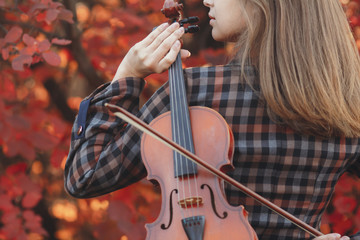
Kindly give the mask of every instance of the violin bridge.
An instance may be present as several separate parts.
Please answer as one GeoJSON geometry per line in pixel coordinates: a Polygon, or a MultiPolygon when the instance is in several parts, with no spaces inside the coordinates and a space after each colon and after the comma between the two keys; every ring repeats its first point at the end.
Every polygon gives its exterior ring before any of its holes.
{"type": "Polygon", "coordinates": [[[203,201],[202,197],[191,197],[183,199],[179,201],[178,200],[178,204],[183,208],[187,208],[197,206],[201,206],[203,205],[203,201]]]}

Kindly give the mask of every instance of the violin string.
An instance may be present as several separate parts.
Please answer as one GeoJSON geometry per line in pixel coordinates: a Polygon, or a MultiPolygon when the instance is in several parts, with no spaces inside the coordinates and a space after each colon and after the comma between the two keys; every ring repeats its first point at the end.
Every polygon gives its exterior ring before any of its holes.
{"type": "MultiPolygon", "coordinates": [[[[174,99],[175,97],[173,93],[175,91],[172,91],[170,95],[171,99],[171,118],[172,124],[173,140],[176,141],[175,136],[177,135],[173,133],[176,131],[174,129],[176,122],[175,123],[174,113],[173,111],[175,107],[174,99]]],[[[179,169],[178,168],[178,154],[174,153],[173,152],[174,159],[175,171],[174,175],[178,174],[179,169]]],[[[180,189],[179,178],[176,178],[176,182],[178,193],[177,195],[178,201],[179,204],[181,198],[180,196],[181,194],[180,189]]],[[[175,77],[173,72],[171,67],[169,71],[170,75],[170,82],[175,77]]],[[[184,216],[182,211],[180,211],[182,215],[182,218],[184,218],[184,216]]],[[[170,87],[173,88],[173,86],[171,82],[170,83],[170,87]]]]}
{"type": "MultiPolygon", "coordinates": [[[[177,119],[175,118],[176,106],[176,101],[177,95],[176,97],[176,92],[174,89],[176,86],[175,73],[177,72],[172,68],[176,67],[173,64],[169,71],[170,75],[170,86],[173,90],[171,92],[170,96],[172,101],[171,102],[171,108],[172,106],[171,113],[173,125],[172,132],[173,130],[173,139],[174,141],[179,143],[178,139],[179,133],[179,128],[177,119]]],[[[183,194],[185,198],[185,190],[183,181],[181,181],[182,185],[182,191],[180,191],[180,177],[178,176],[176,179],[177,186],[178,192],[178,203],[180,203],[181,199],[183,199],[180,194],[183,194]]],[[[175,174],[179,175],[179,165],[183,164],[179,158],[183,157],[176,153],[174,152],[174,154],[175,174]]],[[[185,218],[184,213],[184,212],[180,206],[180,211],[183,219],[185,218]]],[[[180,166],[180,169],[182,169],[182,166],[180,166]]]]}
{"type": "MultiPolygon", "coordinates": [[[[184,99],[184,96],[181,96],[180,93],[184,93],[182,88],[181,87],[182,85],[180,80],[182,80],[181,76],[181,72],[180,72],[182,68],[180,67],[179,57],[179,55],[177,60],[175,63],[176,71],[174,71],[178,74],[176,80],[175,84],[178,91],[175,92],[178,94],[177,98],[177,104],[179,108],[177,111],[178,114],[179,130],[181,132],[179,135],[179,141],[183,147],[184,146],[187,149],[191,151],[191,149],[189,149],[189,143],[186,142],[186,128],[184,119],[183,118],[181,122],[181,116],[185,116],[184,107],[185,105],[181,106],[182,101],[180,100],[184,99]]],[[[188,184],[188,191],[184,193],[184,200],[188,199],[186,195],[189,194],[190,198],[192,196],[191,191],[191,187],[188,180],[189,176],[184,177],[184,172],[181,173],[183,185],[183,189],[185,192],[185,187],[186,181],[188,184]]],[[[188,162],[186,158],[182,158],[181,163],[181,170],[183,171],[184,169],[182,164],[185,164],[186,170],[188,174],[189,171],[188,162]]],[[[190,208],[191,212],[191,215],[193,215],[193,210],[192,205],[188,206],[187,202],[185,200],[185,205],[186,209],[190,208]]]]}
{"type": "MultiPolygon", "coordinates": [[[[189,149],[189,148],[184,141],[185,139],[180,137],[185,135],[185,130],[184,121],[181,121],[181,116],[184,116],[183,108],[181,108],[181,101],[179,101],[185,97],[180,95],[180,93],[185,93],[180,91],[184,89],[180,89],[182,76],[181,77],[180,71],[182,71],[181,64],[181,59],[179,59],[180,55],[178,55],[177,60],[174,65],[176,69],[175,73],[179,74],[173,79],[178,79],[174,82],[174,86],[178,89],[175,96],[177,101],[175,103],[178,108],[176,112],[179,114],[177,119],[176,120],[178,123],[178,128],[179,134],[177,135],[179,143],[186,148],[189,149]]],[[[189,194],[186,190],[185,185],[188,178],[184,177],[184,172],[181,172],[182,186],[183,193],[184,195],[183,199],[187,200],[187,195],[188,193],[191,197],[191,190],[189,189],[188,188],[189,194]]],[[[184,171],[184,160],[186,165],[185,166],[187,166],[187,159],[182,156],[180,156],[180,161],[181,171],[184,171]]],[[[185,202],[185,209],[188,210],[189,208],[186,201],[185,202]]],[[[186,212],[193,215],[192,209],[191,205],[190,207],[191,213],[186,212]]],[[[188,168],[185,169],[188,170],[188,168]]]]}
{"type": "MultiPolygon", "coordinates": [[[[184,136],[183,142],[184,141],[188,146],[188,150],[194,153],[194,146],[191,132],[191,128],[189,112],[188,108],[185,84],[182,71],[181,58],[180,54],[179,53],[177,62],[178,64],[177,66],[178,70],[177,72],[180,76],[179,75],[177,79],[181,79],[184,81],[178,81],[179,92],[183,93],[184,95],[178,100],[182,101],[182,104],[183,108],[181,108],[183,117],[184,116],[188,116],[183,123],[184,124],[183,128],[184,134],[180,136],[184,136]],[[185,134],[185,131],[187,131],[187,134],[185,134]]],[[[195,173],[193,177],[194,178],[190,178],[189,172],[190,164],[194,167],[193,163],[191,162],[186,158],[186,167],[188,175],[187,176],[187,180],[189,192],[190,197],[192,197],[192,186],[194,187],[195,186],[196,197],[198,197],[199,196],[198,191],[197,178],[197,174],[195,173]],[[191,184],[191,179],[194,179],[194,184],[191,184]]],[[[196,212],[199,212],[199,203],[200,202],[196,201],[197,206],[196,208],[196,212]]],[[[194,208],[192,202],[190,206],[193,211],[194,208]]],[[[194,213],[193,216],[195,215],[194,213]]]]}
{"type": "MultiPolygon", "coordinates": [[[[199,197],[198,189],[197,176],[199,175],[195,174],[194,175],[191,179],[190,176],[187,176],[188,182],[188,186],[190,190],[190,196],[192,196],[191,187],[191,186],[195,186],[195,189],[196,197],[199,197]],[[193,185],[192,183],[191,185],[192,178],[194,182],[193,185]]],[[[189,147],[190,149],[189,150],[194,153],[194,144],[191,144],[193,141],[191,134],[191,127],[189,116],[188,121],[184,124],[186,124],[185,129],[189,129],[190,133],[186,135],[188,143],[190,143],[189,147]]],[[[199,201],[196,201],[196,214],[195,214],[192,216],[199,215],[200,208],[199,207],[199,201]]],[[[184,106],[188,107],[186,95],[181,99],[183,102],[184,106]]],[[[179,84],[182,89],[180,91],[186,94],[185,84],[179,84]]],[[[186,161],[187,165],[187,169],[189,169],[189,164],[194,164],[191,162],[189,162],[189,160],[186,161]]],[[[180,64],[180,68],[182,71],[182,67],[180,64]]],[[[193,208],[193,205],[190,206],[193,208]]]]}

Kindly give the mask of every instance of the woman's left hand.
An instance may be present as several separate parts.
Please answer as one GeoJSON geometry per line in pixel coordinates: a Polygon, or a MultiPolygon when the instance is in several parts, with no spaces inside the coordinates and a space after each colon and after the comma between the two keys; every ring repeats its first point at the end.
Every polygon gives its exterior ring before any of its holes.
{"type": "Polygon", "coordinates": [[[182,58],[190,57],[190,52],[181,48],[181,44],[179,40],[184,33],[184,28],[180,27],[179,23],[174,23],[169,26],[167,22],[159,26],[144,39],[133,46],[126,55],[118,68],[113,81],[123,77],[138,77],[143,78],[153,73],[160,73],[168,69],[175,60],[180,51],[182,58]]]}

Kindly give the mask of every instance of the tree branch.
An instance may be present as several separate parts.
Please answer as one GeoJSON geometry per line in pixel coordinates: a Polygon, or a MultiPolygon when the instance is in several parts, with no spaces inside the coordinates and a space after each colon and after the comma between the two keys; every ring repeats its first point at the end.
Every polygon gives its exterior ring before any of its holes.
{"type": "Polygon", "coordinates": [[[94,89],[105,82],[96,71],[92,65],[89,58],[86,53],[82,45],[81,40],[81,33],[77,27],[76,22],[76,14],[75,1],[71,0],[64,0],[64,6],[69,10],[73,12],[75,20],[75,24],[64,23],[64,26],[67,33],[68,38],[72,40],[70,47],[74,55],[74,59],[77,61],[80,71],[84,75],[90,86],[90,91],[94,90],[94,89]]]}
{"type": "Polygon", "coordinates": [[[44,81],[44,86],[50,95],[51,101],[56,107],[60,112],[65,120],[71,123],[75,120],[75,117],[76,113],[68,106],[65,95],[64,96],[64,91],[61,91],[61,89],[59,85],[53,78],[49,78],[44,81]]]}

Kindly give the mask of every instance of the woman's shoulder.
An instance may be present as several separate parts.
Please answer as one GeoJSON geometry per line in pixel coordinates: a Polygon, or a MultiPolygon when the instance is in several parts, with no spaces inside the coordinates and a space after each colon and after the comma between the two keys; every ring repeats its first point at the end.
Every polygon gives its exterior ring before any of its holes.
{"type": "Polygon", "coordinates": [[[239,81],[239,79],[247,78],[247,82],[256,82],[255,79],[257,79],[258,75],[257,71],[255,67],[250,65],[247,65],[243,67],[239,64],[234,64],[230,63],[225,65],[215,65],[211,66],[207,65],[199,67],[190,67],[184,69],[184,74],[188,81],[196,81],[200,80],[204,81],[208,80],[211,81],[215,80],[220,81],[218,80],[229,81],[235,81],[238,83],[242,82],[245,83],[245,81],[239,81]]]}

